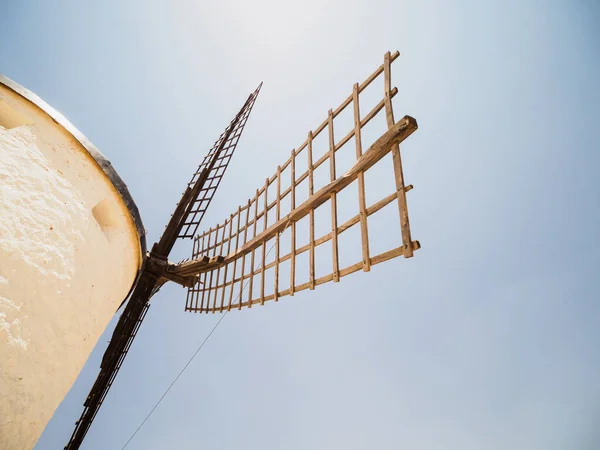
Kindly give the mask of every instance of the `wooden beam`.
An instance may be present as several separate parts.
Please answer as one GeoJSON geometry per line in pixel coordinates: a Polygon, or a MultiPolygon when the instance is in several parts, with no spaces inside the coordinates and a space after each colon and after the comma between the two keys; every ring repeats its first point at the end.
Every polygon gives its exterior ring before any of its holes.
{"type": "MultiPolygon", "coordinates": [[[[230,290],[230,294],[228,302],[227,310],[230,311],[233,298],[234,289],[235,283],[234,283],[237,267],[238,258],[233,261],[233,269],[232,280],[230,290]]],[[[237,218],[238,223],[236,235],[235,248],[238,248],[239,242],[241,215],[242,210],[241,206],[238,207],[237,218]]]]}
{"type": "MultiPolygon", "coordinates": [[[[201,302],[200,310],[201,312],[204,307],[204,302],[205,296],[211,287],[206,284],[207,276],[208,276],[206,272],[202,274],[202,278],[204,289],[202,289],[202,295],[201,302]]],[[[205,234],[203,234],[202,237],[202,250],[204,250],[205,244],[205,234]]],[[[207,238],[210,239],[208,234],[207,238]]]]}
{"type": "MultiPolygon", "coordinates": [[[[265,276],[266,254],[266,244],[267,240],[263,240],[262,245],[262,250],[261,273],[261,305],[264,305],[265,287],[265,276]]],[[[268,196],[269,178],[267,178],[265,183],[264,196],[264,229],[261,235],[264,235],[267,228],[268,212],[267,208],[268,204],[268,196]]]]}
{"type": "Polygon", "coordinates": [[[207,265],[210,259],[209,257],[205,255],[198,259],[191,260],[177,265],[170,266],[167,270],[172,273],[184,276],[188,275],[192,275],[199,272],[197,271],[207,265]]]}
{"type": "MultiPolygon", "coordinates": [[[[227,282],[227,277],[228,273],[229,263],[225,263],[224,266],[224,280],[221,298],[220,309],[222,313],[224,305],[225,293],[227,282]]],[[[228,243],[228,248],[227,253],[229,254],[231,247],[231,242],[233,222],[235,215],[231,213],[229,221],[229,231],[228,235],[229,237],[227,241],[228,243]]],[[[237,259],[232,262],[236,263],[237,259]]]]}
{"type": "MultiPolygon", "coordinates": [[[[251,256],[251,265],[250,269],[251,269],[249,285],[249,299],[252,299],[253,285],[254,276],[256,272],[255,265],[255,249],[252,249],[251,256]]],[[[257,188],[254,202],[255,206],[254,211],[253,238],[254,240],[257,235],[257,223],[258,207],[259,191],[257,188]]],[[[251,301],[248,305],[249,309],[252,306],[251,301]]]]}
{"type": "MultiPolygon", "coordinates": [[[[368,272],[371,265],[369,248],[368,225],[366,207],[364,177],[364,171],[360,171],[357,176],[358,182],[359,206],[359,211],[361,234],[362,255],[363,265],[363,271],[368,272]]],[[[358,161],[362,156],[362,146],[361,125],[359,99],[358,84],[356,83],[353,89],[354,115],[355,137],[356,157],[358,161]]]]}
{"type": "Polygon", "coordinates": [[[145,264],[145,270],[155,275],[160,278],[164,278],[168,280],[189,288],[193,287],[196,283],[198,278],[198,272],[193,274],[185,275],[174,273],[168,269],[174,267],[174,265],[166,260],[155,256],[150,252],[147,256],[145,264]]]}
{"type": "MultiPolygon", "coordinates": [[[[296,244],[296,222],[291,222],[291,247],[290,252],[291,256],[290,269],[290,295],[294,296],[295,275],[296,253],[295,254],[296,244]]],[[[290,208],[292,212],[296,206],[296,200],[295,190],[296,186],[295,173],[295,150],[292,150],[291,163],[291,197],[290,202],[291,206],[290,208]]]]}
{"type": "MultiPolygon", "coordinates": [[[[279,285],[279,264],[280,242],[280,233],[282,232],[277,232],[275,236],[275,257],[274,280],[274,299],[277,303],[279,297],[278,293],[279,285]]],[[[276,222],[280,221],[280,211],[281,189],[281,168],[279,165],[277,169],[276,194],[277,195],[276,200],[276,222]]]]}
{"type": "MultiPolygon", "coordinates": [[[[315,230],[314,232],[315,225],[314,210],[310,208],[309,213],[310,216],[309,221],[309,243],[310,247],[309,260],[309,281],[311,288],[311,290],[314,289],[315,271],[315,230]]],[[[309,130],[307,151],[308,159],[308,168],[309,190],[309,198],[314,197],[314,173],[312,147],[312,142],[313,138],[312,131],[309,130]]]]}
{"type": "MultiPolygon", "coordinates": [[[[337,219],[337,196],[336,191],[332,191],[330,195],[331,207],[332,246],[333,282],[339,282],[339,249],[338,242],[337,219]]],[[[335,149],[335,145],[333,123],[333,111],[329,109],[328,119],[329,141],[330,180],[332,184],[336,179],[335,149]]]]}
{"type": "MultiPolygon", "coordinates": [[[[222,226],[223,230],[222,237],[220,240],[220,249],[219,253],[223,254],[223,249],[225,238],[226,231],[226,227],[228,222],[226,219],[222,226]]],[[[216,305],[218,293],[218,289],[215,289],[213,301],[213,307],[212,312],[214,313],[216,309],[216,305]]],[[[216,274],[217,278],[216,284],[218,284],[220,279],[220,272],[223,265],[219,263],[216,274]]],[[[215,235],[215,239],[218,239],[218,232],[219,228],[217,225],[217,229],[215,235]]],[[[212,285],[212,278],[211,283],[212,285]]],[[[215,250],[216,252],[216,247],[215,250]]],[[[226,268],[226,263],[225,266],[226,268]]]]}
{"type": "MultiPolygon", "coordinates": [[[[246,254],[244,254],[242,258],[241,281],[240,279],[238,309],[241,309],[241,305],[243,300],[243,294],[244,282],[243,284],[245,270],[246,258],[246,254]]],[[[251,200],[248,200],[246,211],[246,224],[244,228],[244,232],[243,243],[246,244],[247,240],[247,235],[249,218],[250,212],[251,200]]]]}
{"type": "MultiPolygon", "coordinates": [[[[404,247],[404,257],[408,258],[413,256],[412,240],[411,235],[404,179],[401,160],[401,156],[399,148],[399,143],[392,144],[392,155],[394,168],[396,188],[398,193],[398,201],[402,239],[404,247]]],[[[395,124],[390,92],[391,90],[391,57],[390,52],[386,52],[384,59],[384,81],[386,118],[388,126],[391,129],[395,124]]]]}

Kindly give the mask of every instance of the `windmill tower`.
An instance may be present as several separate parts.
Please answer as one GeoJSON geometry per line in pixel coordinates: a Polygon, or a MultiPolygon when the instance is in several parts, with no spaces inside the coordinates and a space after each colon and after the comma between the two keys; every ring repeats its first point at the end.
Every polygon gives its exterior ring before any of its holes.
{"type": "Polygon", "coordinates": [[[100,372],[84,404],[84,410],[66,447],[70,450],[79,448],[124,360],[148,309],[151,297],[169,280],[188,288],[185,311],[201,313],[220,313],[254,307],[308,290],[328,282],[338,282],[344,277],[358,271],[370,271],[372,266],[400,256],[410,258],[421,245],[411,237],[406,194],[413,186],[405,184],[399,144],[417,129],[416,121],[407,115],[396,122],[391,101],[398,91],[391,84],[391,64],[400,54],[387,52],[382,65],[363,82],[355,84],[351,93],[337,108],[329,110],[323,122],[307,133],[307,137],[256,191],[224,221],[198,234],[199,226],[232,157],[261,87],[254,91],[208,153],[188,184],[159,241],[143,256],[140,269],[101,363],[100,372]],[[400,244],[376,253],[370,247],[369,218],[387,206],[396,207],[399,220],[389,224],[390,229],[396,229],[400,244]],[[394,189],[372,202],[367,202],[365,175],[375,166],[387,165],[394,189]],[[179,263],[169,262],[169,255],[177,239],[193,239],[191,259],[179,263]],[[356,194],[355,215],[341,218],[338,198],[351,190],[356,194]],[[361,94],[378,84],[383,86],[378,102],[367,111],[361,103],[361,94]],[[346,253],[348,245],[342,239],[351,234],[349,230],[358,230],[356,241],[351,245],[358,249],[358,256],[349,262],[346,253]],[[374,135],[368,125],[378,120],[385,124],[385,131],[374,135]],[[352,163],[343,169],[340,162],[341,154],[352,156],[352,163]],[[341,121],[343,114],[352,118],[348,123],[341,121]],[[319,219],[322,215],[327,218],[326,226],[319,219]]]}
{"type": "Polygon", "coordinates": [[[56,409],[73,384],[98,340],[121,303],[128,295],[142,267],[146,250],[144,229],[137,209],[126,187],[107,159],[61,115],[32,93],[6,78],[0,76],[0,434],[0,449],[25,449],[33,447],[56,409]]]}

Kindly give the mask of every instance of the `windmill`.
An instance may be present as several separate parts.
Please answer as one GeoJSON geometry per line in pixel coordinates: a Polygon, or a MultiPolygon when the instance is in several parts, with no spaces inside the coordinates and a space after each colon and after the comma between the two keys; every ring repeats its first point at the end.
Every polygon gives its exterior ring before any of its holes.
{"type": "Polygon", "coordinates": [[[335,109],[329,111],[325,120],[307,135],[305,139],[250,198],[223,222],[198,235],[198,228],[232,157],[262,85],[254,91],[205,157],[187,186],[159,241],[152,246],[117,324],[101,362],[99,374],[84,404],[84,410],[65,449],[70,450],[79,448],[114,380],[146,315],[151,297],[169,280],[188,288],[185,311],[201,313],[213,313],[248,308],[300,292],[331,281],[339,282],[341,278],[358,271],[369,272],[372,266],[399,256],[410,258],[421,245],[411,237],[406,194],[413,186],[405,184],[399,145],[418,128],[414,118],[406,116],[395,122],[391,99],[399,92],[391,86],[391,64],[400,54],[387,52],[383,63],[364,82],[355,84],[352,93],[335,109]],[[368,218],[391,204],[396,204],[399,212],[399,234],[403,244],[374,255],[370,247],[368,218]],[[390,153],[395,190],[372,204],[367,204],[365,190],[365,173],[390,153]],[[344,268],[340,263],[340,235],[355,226],[360,230],[360,259],[344,268]],[[358,191],[357,214],[342,223],[338,222],[338,194],[355,184],[358,191]],[[361,114],[360,94],[376,80],[383,81],[382,99],[366,114],[361,114]],[[168,258],[177,239],[194,239],[191,259],[180,263],[171,263],[168,258]],[[387,130],[367,144],[364,127],[381,114],[385,116],[387,130]],[[354,145],[354,162],[344,174],[336,167],[336,155],[352,141],[354,145]],[[331,262],[325,274],[319,276],[316,269],[316,251],[326,243],[331,249],[331,262]],[[353,124],[341,137],[335,133],[336,119],[345,111],[351,111],[353,124]],[[316,236],[315,216],[329,209],[330,225],[323,235],[316,236]],[[327,142],[321,155],[317,154],[315,142],[320,138],[327,142]],[[320,167],[329,173],[324,182],[320,183],[316,172],[320,167]],[[299,229],[308,230],[307,242],[300,246],[299,229]],[[275,255],[269,259],[272,249],[275,255]]]}

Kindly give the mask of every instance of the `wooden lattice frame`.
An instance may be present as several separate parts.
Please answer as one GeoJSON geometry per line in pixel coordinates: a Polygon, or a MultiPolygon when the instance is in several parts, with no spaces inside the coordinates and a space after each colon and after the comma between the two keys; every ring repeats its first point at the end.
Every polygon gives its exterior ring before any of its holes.
{"type": "Polygon", "coordinates": [[[184,219],[178,235],[179,238],[193,238],[203,217],[206,212],[231,160],[258,95],[262,86],[262,82],[254,92],[250,95],[241,109],[207,154],[188,184],[191,189],[207,169],[208,173],[205,182],[202,187],[196,194],[184,219]]]}
{"type": "Polygon", "coordinates": [[[277,170],[245,205],[241,206],[222,223],[195,237],[192,260],[179,268],[179,273],[183,275],[199,274],[198,282],[188,290],[186,310],[197,312],[221,312],[235,308],[250,307],[307,289],[332,281],[337,282],[340,278],[360,270],[369,271],[371,266],[402,255],[408,259],[420,246],[419,241],[412,241],[405,193],[413,187],[405,186],[399,144],[417,129],[416,121],[408,115],[395,124],[391,100],[398,91],[391,87],[391,64],[400,54],[387,52],[382,65],[362,83],[354,85],[353,92],[338,108],[329,111],[327,119],[314,131],[309,131],[307,138],[277,170]],[[375,255],[370,254],[367,218],[395,200],[398,205],[403,246],[375,255]],[[371,205],[366,206],[364,173],[391,151],[396,191],[371,205]],[[345,268],[339,268],[338,236],[356,224],[360,224],[362,260],[345,268]],[[337,194],[355,181],[358,185],[359,214],[342,224],[338,225],[337,194]],[[361,92],[382,74],[384,83],[384,97],[364,118],[360,117],[359,99],[361,92]],[[380,111],[385,111],[388,130],[363,153],[361,131],[380,111]],[[356,163],[342,176],[336,176],[336,152],[354,137],[356,147],[356,163]],[[332,268],[330,274],[315,278],[315,247],[332,240],[332,268]],[[331,232],[315,239],[315,210],[327,202],[331,204],[331,232]],[[353,104],[354,128],[335,144],[334,119],[353,104]],[[329,151],[313,163],[313,141],[324,129],[328,129],[329,151]],[[329,161],[330,183],[314,193],[313,180],[315,169],[329,161]],[[296,259],[306,251],[309,255],[309,281],[298,284],[296,280],[296,259]],[[296,232],[297,222],[308,217],[309,223],[309,243],[297,248],[296,232]],[[280,265],[290,260],[289,288],[279,291],[280,265]],[[308,199],[296,207],[296,188],[308,178],[308,199]],[[282,254],[280,243],[281,232],[291,229],[291,244],[288,253],[282,254]],[[308,159],[307,171],[296,177],[296,162],[304,150],[308,159]],[[266,272],[272,269],[274,273],[273,294],[265,294],[266,272]],[[282,172],[289,167],[291,174],[290,186],[282,191],[282,172]],[[282,217],[281,204],[289,195],[290,213],[282,217]],[[274,261],[266,263],[269,247],[275,249],[274,261]],[[275,222],[268,224],[269,212],[275,208],[275,222]],[[269,187],[276,190],[275,198],[269,199],[269,187]],[[263,230],[257,234],[257,224],[263,230]],[[244,287],[248,289],[244,300],[244,287]]]}

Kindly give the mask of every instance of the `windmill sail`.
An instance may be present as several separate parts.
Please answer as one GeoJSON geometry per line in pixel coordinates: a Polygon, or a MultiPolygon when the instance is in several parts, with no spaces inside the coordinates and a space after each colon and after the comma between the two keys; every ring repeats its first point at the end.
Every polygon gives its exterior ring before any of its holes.
{"type": "Polygon", "coordinates": [[[100,367],[100,372],[84,403],[84,410],[80,418],[75,424],[75,428],[65,450],[74,450],[79,448],[108,392],[129,350],[149,307],[149,300],[158,277],[150,273],[143,272],[119,320],[109,343],[108,347],[103,356],[100,367]]]}
{"type": "Polygon", "coordinates": [[[241,206],[223,222],[196,237],[191,260],[180,268],[182,274],[200,274],[197,283],[188,290],[186,310],[197,312],[218,312],[260,304],[332,281],[337,282],[342,277],[360,270],[369,271],[371,266],[401,255],[408,258],[420,247],[418,241],[412,241],[405,193],[413,187],[404,184],[399,144],[417,129],[416,121],[408,115],[395,124],[391,101],[398,89],[391,89],[391,62],[399,56],[397,52],[392,55],[387,53],[383,64],[364,83],[354,85],[353,93],[337,108],[329,111],[327,119],[313,131],[309,132],[307,138],[277,170],[245,205],[241,206]],[[393,202],[397,203],[399,214],[399,233],[403,244],[375,255],[371,253],[367,219],[393,202]],[[365,173],[391,152],[394,191],[368,206],[365,193],[365,173]],[[340,236],[356,225],[360,228],[359,242],[362,256],[360,260],[340,268],[340,236]],[[357,214],[339,224],[337,195],[353,184],[357,185],[358,195],[357,214]],[[359,97],[362,92],[379,77],[383,77],[383,98],[363,118],[360,114],[359,97]],[[367,124],[378,117],[384,111],[387,129],[363,153],[364,129],[367,124]],[[335,120],[352,104],[354,126],[337,142],[333,128],[335,120]],[[355,144],[355,162],[343,175],[339,176],[336,161],[342,150],[351,140],[355,144]],[[320,277],[316,270],[315,255],[318,248],[325,244],[331,249],[329,269],[320,277]],[[320,237],[315,234],[315,216],[328,208],[330,212],[329,226],[320,237]],[[315,189],[318,168],[329,166],[328,180],[321,188],[315,189]],[[321,133],[327,134],[327,144],[321,157],[315,154],[315,141],[321,133]],[[308,226],[308,243],[299,246],[298,231],[303,224],[308,226]],[[308,168],[300,174],[297,168],[301,162],[308,168]],[[307,260],[303,265],[299,264],[300,258],[308,256],[307,260]],[[271,249],[275,253],[270,260],[271,249]]]}
{"type": "Polygon", "coordinates": [[[205,170],[208,171],[205,185],[200,190],[193,202],[191,208],[186,216],[178,237],[183,238],[193,238],[202,219],[217,189],[231,159],[262,85],[262,82],[249,97],[240,111],[221,135],[204,159],[188,184],[191,188],[197,182],[205,170]]]}

